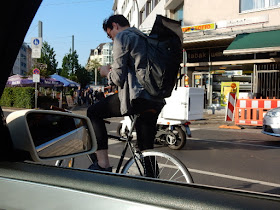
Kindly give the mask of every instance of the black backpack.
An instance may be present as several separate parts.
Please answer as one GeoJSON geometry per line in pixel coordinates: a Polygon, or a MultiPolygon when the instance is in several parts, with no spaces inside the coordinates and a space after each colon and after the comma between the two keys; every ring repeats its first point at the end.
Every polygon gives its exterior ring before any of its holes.
{"type": "Polygon", "coordinates": [[[157,15],[156,19],[151,32],[149,36],[142,33],[138,33],[147,40],[147,68],[145,69],[136,70],[136,75],[141,85],[147,90],[149,94],[158,98],[165,98],[170,96],[173,89],[177,81],[178,74],[180,69],[180,65],[182,61],[182,42],[183,38],[181,26],[180,22],[164,17],[160,15],[157,15]],[[140,71],[146,71],[144,72],[138,72],[140,71]]]}

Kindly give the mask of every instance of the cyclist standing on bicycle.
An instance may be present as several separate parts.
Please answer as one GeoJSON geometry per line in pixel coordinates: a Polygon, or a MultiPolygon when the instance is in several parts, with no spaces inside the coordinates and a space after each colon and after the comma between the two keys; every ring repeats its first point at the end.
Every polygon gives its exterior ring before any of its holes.
{"type": "Polygon", "coordinates": [[[136,122],[137,143],[140,150],[153,149],[154,140],[156,132],[156,125],[158,116],[165,103],[163,99],[159,99],[152,96],[148,93],[138,81],[135,70],[147,67],[146,49],[146,40],[135,32],[138,29],[131,27],[127,19],[122,15],[113,15],[103,21],[103,29],[113,41],[113,54],[114,62],[111,69],[109,65],[100,67],[100,75],[108,78],[109,84],[118,86],[118,93],[110,96],[89,107],[87,111],[87,115],[91,120],[96,135],[98,146],[96,153],[97,158],[89,168],[93,170],[112,171],[109,161],[108,154],[108,139],[107,132],[103,118],[117,117],[135,114],[140,114],[136,122]]]}

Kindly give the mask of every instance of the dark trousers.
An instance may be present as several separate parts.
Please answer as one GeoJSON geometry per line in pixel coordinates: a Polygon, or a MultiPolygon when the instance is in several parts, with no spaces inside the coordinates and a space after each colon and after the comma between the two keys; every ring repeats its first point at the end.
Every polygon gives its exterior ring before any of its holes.
{"type": "MultiPolygon", "coordinates": [[[[149,100],[139,98],[132,101],[133,110],[130,114],[140,114],[136,122],[135,129],[136,127],[137,139],[138,147],[140,150],[153,149],[154,140],[156,132],[156,125],[158,116],[164,104],[154,102],[149,100]]],[[[96,137],[97,138],[98,150],[108,149],[108,139],[107,132],[103,118],[119,117],[123,116],[120,112],[120,101],[117,93],[113,95],[109,96],[90,106],[87,111],[87,115],[91,120],[96,137]]]]}

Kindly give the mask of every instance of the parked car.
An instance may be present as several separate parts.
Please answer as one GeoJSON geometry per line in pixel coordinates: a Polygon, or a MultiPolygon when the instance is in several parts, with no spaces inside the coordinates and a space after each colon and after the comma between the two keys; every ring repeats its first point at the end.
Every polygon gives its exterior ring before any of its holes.
{"type": "Polygon", "coordinates": [[[280,107],[269,110],[267,113],[266,113],[263,119],[263,128],[262,133],[269,135],[276,136],[276,137],[280,137],[280,107]]]}
{"type": "MultiPolygon", "coordinates": [[[[55,111],[25,110],[9,117],[9,129],[7,125],[0,106],[1,121],[0,126],[0,209],[280,209],[280,197],[276,196],[193,184],[176,183],[102,172],[51,166],[40,164],[40,161],[70,157],[91,153],[96,149],[92,127],[87,117],[79,116],[55,111]],[[68,146],[71,140],[77,140],[78,150],[62,150],[55,148],[50,151],[45,146],[49,139],[57,139],[57,135],[65,137],[63,144],[68,146]],[[50,132],[41,131],[37,123],[43,126],[47,126],[50,132]],[[76,132],[83,134],[77,139],[73,137],[76,132]]],[[[12,0],[3,2],[1,7],[3,16],[0,20],[1,25],[0,60],[1,65],[0,92],[1,97],[9,75],[17,56],[25,35],[40,5],[41,0],[23,0],[19,1],[12,0]]]]}

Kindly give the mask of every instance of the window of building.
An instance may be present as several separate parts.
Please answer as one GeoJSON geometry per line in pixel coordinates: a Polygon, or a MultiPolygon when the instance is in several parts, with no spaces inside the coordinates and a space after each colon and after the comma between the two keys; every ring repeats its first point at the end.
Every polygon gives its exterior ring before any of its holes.
{"type": "Polygon", "coordinates": [[[140,12],[140,24],[143,23],[144,19],[145,21],[146,15],[145,6],[140,12]]]}
{"type": "Polygon", "coordinates": [[[160,0],[154,0],[154,7],[158,4],[160,0]]]}
{"type": "Polygon", "coordinates": [[[264,9],[268,9],[276,7],[280,7],[280,0],[240,0],[240,12],[251,11],[264,9]]]}
{"type": "Polygon", "coordinates": [[[152,10],[151,6],[151,4],[152,6],[151,1],[147,1],[146,6],[146,17],[150,14],[152,10]]]}
{"type": "Polygon", "coordinates": [[[178,21],[181,21],[182,26],[183,24],[183,13],[184,15],[183,10],[183,4],[181,4],[181,5],[177,7],[174,11],[174,19],[178,21]]]}

